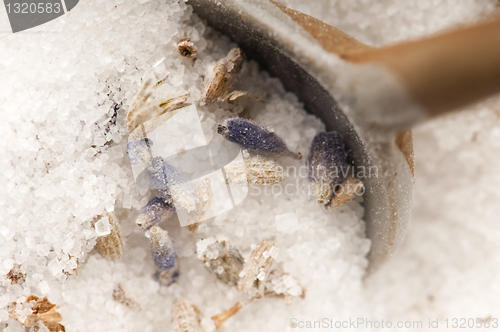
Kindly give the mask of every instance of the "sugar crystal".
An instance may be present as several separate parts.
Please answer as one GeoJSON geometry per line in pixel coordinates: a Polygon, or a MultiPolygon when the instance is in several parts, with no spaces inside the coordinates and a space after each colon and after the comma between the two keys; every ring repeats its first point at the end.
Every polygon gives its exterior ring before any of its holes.
{"type": "Polygon", "coordinates": [[[96,232],[99,236],[103,236],[107,235],[111,233],[111,230],[108,217],[104,217],[99,220],[99,221],[95,223],[95,228],[96,232]]]}

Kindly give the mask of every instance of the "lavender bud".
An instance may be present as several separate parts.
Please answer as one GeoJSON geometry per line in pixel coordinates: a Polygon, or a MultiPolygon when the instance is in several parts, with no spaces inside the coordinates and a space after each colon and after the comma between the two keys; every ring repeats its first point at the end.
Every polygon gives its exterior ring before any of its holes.
{"type": "Polygon", "coordinates": [[[142,163],[146,166],[150,164],[153,157],[151,151],[150,146],[154,143],[150,139],[144,138],[138,140],[132,141],[127,144],[128,154],[130,162],[134,166],[138,165],[142,163]]]}
{"type": "Polygon", "coordinates": [[[165,200],[161,198],[155,197],[150,201],[140,210],[140,214],[136,220],[137,225],[144,230],[147,230],[152,227],[166,220],[172,216],[176,214],[175,208],[171,203],[165,202],[165,200]]]}
{"type": "Polygon", "coordinates": [[[327,204],[332,198],[334,194],[334,190],[335,186],[343,182],[343,168],[346,162],[346,155],[344,143],[342,136],[337,131],[332,131],[327,133],[323,132],[316,135],[312,142],[308,159],[308,177],[310,182],[313,186],[313,191],[317,201],[320,204],[327,204]]]}
{"type": "Polygon", "coordinates": [[[291,152],[287,147],[283,140],[274,133],[252,121],[241,118],[230,118],[225,121],[224,124],[219,124],[218,127],[217,132],[229,141],[234,143],[254,154],[284,156],[288,156],[297,159],[301,159],[302,157],[300,153],[291,152]]]}
{"type": "Polygon", "coordinates": [[[161,271],[173,269],[176,265],[176,252],[173,246],[172,240],[166,231],[156,226],[152,226],[150,230],[150,249],[151,255],[156,265],[161,271]]]}
{"type": "Polygon", "coordinates": [[[196,198],[194,194],[194,191],[182,175],[176,168],[165,161],[160,157],[154,157],[151,162],[151,166],[147,168],[148,175],[151,180],[151,184],[154,189],[159,189],[163,191],[168,190],[172,198],[178,206],[180,206],[188,212],[194,211],[196,207],[196,198]]]}

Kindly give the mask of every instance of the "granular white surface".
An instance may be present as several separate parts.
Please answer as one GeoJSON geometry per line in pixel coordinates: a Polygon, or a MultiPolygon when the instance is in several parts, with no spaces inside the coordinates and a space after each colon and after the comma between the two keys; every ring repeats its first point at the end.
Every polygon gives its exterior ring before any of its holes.
{"type": "MultiPolygon", "coordinates": [[[[22,325],[11,319],[6,306],[30,294],[45,296],[58,305],[67,331],[171,331],[169,308],[176,295],[190,298],[205,314],[204,325],[207,331],[213,329],[209,317],[226,309],[243,297],[236,289],[221,283],[195,259],[195,239],[173,219],[163,225],[175,240],[181,261],[181,276],[177,284],[162,288],[151,278],[155,267],[149,256],[147,240],[133,220],[151,195],[135,185],[125,150],[127,136],[123,120],[127,103],[141,85],[141,79],[153,74],[157,80],[170,74],[158,98],[190,92],[190,102],[199,101],[206,71],[234,45],[199,21],[184,2],[130,1],[82,1],[71,12],[54,21],[22,33],[1,35],[0,68],[5,78],[0,84],[1,118],[0,203],[0,327],[7,331],[23,331],[22,325]],[[113,263],[92,250],[97,234],[90,224],[93,217],[114,209],[121,220],[127,240],[124,257],[113,263]],[[172,42],[190,36],[200,53],[197,62],[181,58],[172,48],[172,42]],[[112,291],[120,282],[142,308],[136,311],[113,300],[112,291]],[[5,276],[16,263],[26,275],[26,282],[12,286],[5,276]],[[117,108],[116,125],[108,125],[117,108]]],[[[220,216],[199,231],[204,237],[223,233],[247,255],[251,245],[274,233],[280,250],[278,261],[308,290],[305,300],[297,299],[289,306],[279,299],[265,299],[240,312],[223,326],[225,331],[290,331],[290,318],[306,321],[326,318],[340,320],[367,318],[374,321],[423,320],[425,328],[428,319],[499,317],[498,248],[498,174],[500,102],[493,100],[470,111],[426,124],[415,130],[416,188],[413,216],[406,241],[398,254],[377,274],[362,284],[369,242],[363,235],[362,208],[356,201],[329,215],[304,194],[273,197],[264,193],[251,197],[232,212],[220,216]]],[[[372,45],[382,45],[431,33],[439,29],[466,22],[493,10],[496,1],[342,1],[286,2],[298,9],[314,15],[372,45]]],[[[245,110],[260,124],[273,127],[292,149],[306,154],[312,137],[323,128],[321,122],[303,111],[295,96],[285,92],[279,82],[260,71],[255,63],[245,64],[238,88],[266,98],[265,105],[248,100],[208,108],[201,118],[207,139],[219,139],[215,133],[216,123],[245,110]]],[[[283,159],[283,164],[297,166],[301,163],[283,159]]],[[[306,181],[300,178],[298,188],[306,181]]]]}

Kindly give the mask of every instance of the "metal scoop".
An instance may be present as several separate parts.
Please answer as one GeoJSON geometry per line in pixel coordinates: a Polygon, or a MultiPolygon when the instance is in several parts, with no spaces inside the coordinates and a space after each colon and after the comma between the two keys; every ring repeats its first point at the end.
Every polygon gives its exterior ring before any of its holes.
{"type": "Polygon", "coordinates": [[[426,119],[455,110],[500,91],[500,20],[492,19],[487,22],[443,33],[419,40],[378,49],[367,46],[339,30],[309,16],[270,0],[188,0],[196,13],[216,29],[229,36],[243,48],[249,57],[257,60],[262,67],[281,80],[287,89],[295,93],[304,104],[307,111],[322,119],[328,130],[336,130],[343,135],[349,155],[356,170],[366,169],[366,174],[362,179],[366,190],[364,198],[366,233],[372,244],[369,256],[368,275],[376,270],[391,256],[402,241],[410,215],[413,192],[413,153],[411,127],[426,119]]]}

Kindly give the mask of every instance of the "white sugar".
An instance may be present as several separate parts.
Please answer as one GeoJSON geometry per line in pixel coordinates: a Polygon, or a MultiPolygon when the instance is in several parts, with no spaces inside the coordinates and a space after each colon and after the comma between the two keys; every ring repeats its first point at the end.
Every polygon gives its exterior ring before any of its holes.
{"type": "MultiPolygon", "coordinates": [[[[232,331],[287,331],[290,316],[313,320],[323,316],[407,319],[434,316],[450,317],[457,312],[482,317],[494,314],[498,297],[496,256],[498,233],[494,217],[498,215],[497,173],[500,136],[497,115],[490,111],[499,104],[483,105],[478,116],[464,115],[416,130],[415,148],[424,158],[417,165],[416,219],[420,222],[412,227],[407,248],[383,271],[362,288],[370,241],[364,237],[363,206],[356,200],[329,214],[298,190],[289,196],[250,190],[247,198],[232,210],[200,226],[195,237],[179,226],[176,216],[161,224],[173,236],[181,267],[180,280],[168,287],[159,285],[154,279],[155,267],[149,253],[149,241],[134,223],[138,211],[154,194],[136,185],[127,156],[127,132],[124,119],[130,102],[146,77],[169,78],[156,90],[160,101],[189,91],[189,103],[197,103],[201,97],[204,76],[235,44],[204,24],[184,1],[131,0],[89,1],[79,3],[69,14],[24,33],[4,35],[0,42],[3,76],[10,79],[0,82],[2,148],[0,206],[0,330],[23,331],[22,325],[10,318],[8,306],[14,302],[22,303],[30,294],[47,297],[58,306],[67,331],[153,331],[170,329],[169,309],[174,298],[185,295],[206,315],[201,324],[206,332],[216,330],[211,318],[244,298],[237,288],[224,284],[195,257],[197,252],[215,260],[221,253],[207,248],[222,234],[246,257],[264,237],[276,236],[276,245],[263,254],[290,275],[270,287],[278,294],[297,297],[289,307],[279,298],[259,300],[227,321],[223,328],[232,331]],[[107,213],[113,210],[120,220],[126,240],[123,256],[118,261],[110,261],[93,250],[97,238],[111,232],[107,213]],[[190,36],[199,53],[196,62],[183,58],[171,47],[173,43],[190,36]],[[113,300],[113,291],[121,283],[142,309],[137,311],[113,300]],[[6,277],[17,265],[23,276],[17,285],[6,277]],[[430,223],[429,215],[439,216],[444,222],[430,223]],[[466,295],[455,302],[456,288],[466,295]],[[468,210],[461,208],[469,203],[477,208],[468,210]],[[437,203],[445,200],[446,211],[437,203]],[[468,271],[463,278],[456,270],[468,271]],[[487,294],[482,287],[492,285],[487,294]],[[428,174],[439,173],[438,180],[428,174]]],[[[492,9],[496,1],[396,1],[301,1],[289,0],[285,2],[325,20],[372,45],[381,45],[434,32],[438,29],[470,20],[492,9]]],[[[264,103],[240,99],[199,109],[205,140],[220,141],[216,125],[229,117],[247,115],[284,139],[289,147],[307,156],[311,139],[325,127],[320,120],[306,112],[295,96],[285,91],[282,84],[261,70],[256,62],[246,61],[236,88],[266,99],[264,103]]],[[[290,177],[282,183],[296,189],[307,184],[307,179],[290,177]]],[[[301,167],[301,161],[279,160],[284,166],[301,167]]],[[[16,311],[26,319],[32,309],[21,306],[16,311]]],[[[266,271],[259,271],[258,279],[267,281],[266,271]]],[[[219,265],[215,274],[227,272],[219,265]]]]}
{"type": "Polygon", "coordinates": [[[99,221],[95,223],[95,228],[97,235],[102,236],[110,234],[111,230],[108,217],[104,217],[99,220],[99,221]]]}
{"type": "Polygon", "coordinates": [[[108,152],[110,156],[110,161],[118,159],[123,157],[124,155],[123,151],[122,146],[118,145],[109,149],[108,152]]]}
{"type": "Polygon", "coordinates": [[[298,225],[298,218],[296,214],[294,213],[285,213],[283,214],[279,214],[275,216],[276,227],[279,232],[282,232],[290,234],[294,233],[297,229],[298,225]]]}
{"type": "Polygon", "coordinates": [[[48,294],[50,290],[50,286],[48,284],[45,280],[38,283],[38,289],[41,294],[44,295],[48,294]]]}
{"type": "Polygon", "coordinates": [[[53,276],[57,276],[58,274],[62,272],[63,266],[57,258],[54,258],[47,266],[49,271],[53,276]]]}

